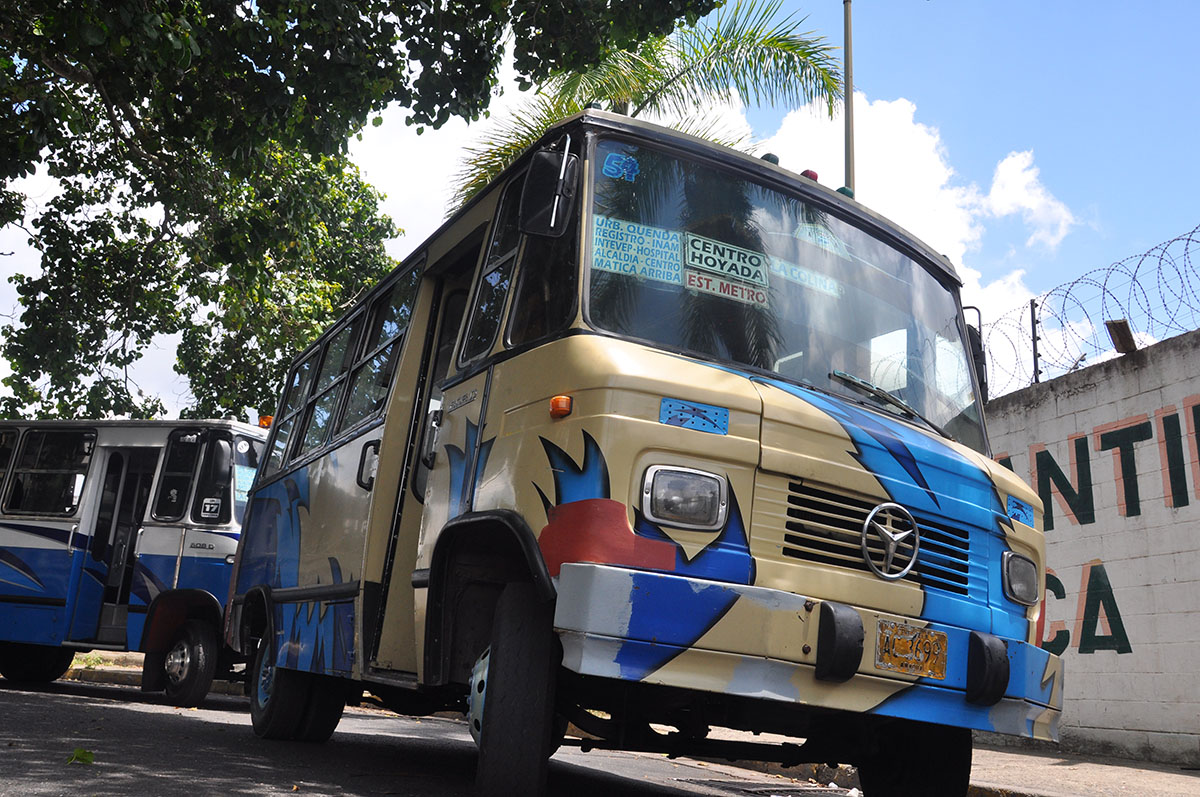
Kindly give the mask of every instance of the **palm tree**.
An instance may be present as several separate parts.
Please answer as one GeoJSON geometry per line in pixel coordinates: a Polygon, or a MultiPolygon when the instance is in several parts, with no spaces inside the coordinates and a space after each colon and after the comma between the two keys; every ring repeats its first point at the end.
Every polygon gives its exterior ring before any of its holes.
{"type": "Polygon", "coordinates": [[[832,47],[822,37],[798,30],[804,19],[791,15],[776,21],[783,0],[737,0],[717,11],[710,21],[681,27],[668,36],[648,39],[634,50],[613,51],[600,64],[584,72],[561,74],[542,86],[534,99],[494,123],[486,138],[468,148],[456,179],[455,207],[469,199],[534,142],[553,123],[596,103],[632,117],[650,113],[678,115],[680,130],[734,147],[745,142],[720,131],[718,124],[699,109],[736,90],[745,103],[796,106],[816,100],[824,102],[830,115],[843,92],[832,47]]]}

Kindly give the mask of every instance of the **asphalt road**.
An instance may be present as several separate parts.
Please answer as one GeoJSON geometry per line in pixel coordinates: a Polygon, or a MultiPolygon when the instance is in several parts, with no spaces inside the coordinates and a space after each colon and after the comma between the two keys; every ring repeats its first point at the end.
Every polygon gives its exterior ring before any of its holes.
{"type": "MultiPolygon", "coordinates": [[[[412,719],[370,709],[349,709],[333,738],[323,745],[262,741],[253,735],[244,698],[212,695],[201,709],[175,709],[130,687],[60,682],[38,689],[15,686],[0,678],[0,795],[182,795],[215,794],[264,795],[291,794],[399,795],[471,795],[476,750],[463,721],[437,718],[412,719]],[[69,763],[77,749],[92,754],[92,763],[69,763]]],[[[720,765],[637,754],[580,751],[564,748],[551,760],[549,794],[571,797],[689,797],[696,794],[717,797],[820,795],[834,797],[848,792],[720,765]]]]}

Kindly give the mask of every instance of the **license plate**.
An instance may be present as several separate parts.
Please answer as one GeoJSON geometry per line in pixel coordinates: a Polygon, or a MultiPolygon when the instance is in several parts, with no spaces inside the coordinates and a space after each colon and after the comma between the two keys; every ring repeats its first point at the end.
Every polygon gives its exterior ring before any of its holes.
{"type": "Polygon", "coordinates": [[[878,624],[875,664],[877,668],[941,680],[945,679],[947,660],[947,633],[881,619],[878,624]]]}

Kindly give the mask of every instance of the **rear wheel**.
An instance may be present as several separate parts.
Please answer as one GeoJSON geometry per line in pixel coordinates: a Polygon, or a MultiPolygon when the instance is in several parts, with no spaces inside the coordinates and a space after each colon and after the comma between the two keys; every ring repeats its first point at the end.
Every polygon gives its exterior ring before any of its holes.
{"type": "Polygon", "coordinates": [[[928,795],[955,797],[966,795],[969,786],[972,760],[972,738],[970,729],[915,722],[895,722],[887,725],[878,733],[872,754],[858,763],[859,779],[866,797],[892,796],[899,797],[924,797],[928,795]]]}
{"type": "Polygon", "coordinates": [[[178,630],[164,659],[164,679],[166,695],[176,706],[193,707],[201,704],[209,691],[215,674],[219,647],[216,631],[211,624],[198,620],[190,620],[178,630]]]}
{"type": "Polygon", "coordinates": [[[0,643],[0,674],[10,681],[28,683],[50,683],[60,678],[70,667],[74,657],[74,650],[67,648],[21,643],[0,643]]]}
{"type": "Polygon", "coordinates": [[[256,734],[262,738],[320,742],[328,740],[340,722],[349,692],[349,684],[343,679],[276,667],[274,646],[267,637],[260,643],[252,664],[250,704],[252,724],[256,734]]]}
{"type": "Polygon", "coordinates": [[[260,641],[254,657],[250,675],[250,713],[255,734],[265,739],[293,739],[297,734],[305,707],[307,696],[302,688],[303,684],[301,673],[276,667],[276,653],[272,635],[268,633],[260,641]]]}
{"type": "MultiPolygon", "coordinates": [[[[559,659],[552,630],[553,603],[541,600],[531,583],[512,583],[502,592],[496,608],[479,720],[480,749],[476,777],[477,793],[483,795],[540,795],[544,793],[548,759],[553,746],[555,688],[559,659]]],[[[472,691],[479,689],[479,684],[473,684],[472,691]]]]}

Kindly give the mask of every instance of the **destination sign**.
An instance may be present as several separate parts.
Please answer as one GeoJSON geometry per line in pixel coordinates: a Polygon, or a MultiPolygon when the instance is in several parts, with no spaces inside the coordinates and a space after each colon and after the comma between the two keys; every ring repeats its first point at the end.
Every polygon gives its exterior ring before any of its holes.
{"type": "Polygon", "coordinates": [[[596,215],[593,224],[593,269],[677,284],[681,284],[682,232],[596,215]]]}
{"type": "Polygon", "coordinates": [[[762,286],[768,286],[768,259],[765,254],[693,234],[687,234],[685,246],[685,265],[691,268],[701,269],[718,274],[724,277],[747,281],[762,286]]]}

